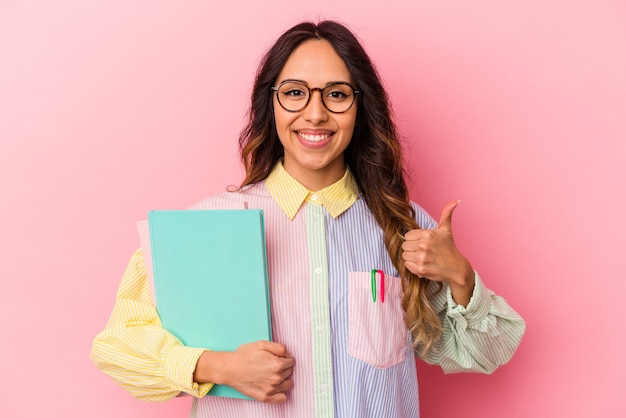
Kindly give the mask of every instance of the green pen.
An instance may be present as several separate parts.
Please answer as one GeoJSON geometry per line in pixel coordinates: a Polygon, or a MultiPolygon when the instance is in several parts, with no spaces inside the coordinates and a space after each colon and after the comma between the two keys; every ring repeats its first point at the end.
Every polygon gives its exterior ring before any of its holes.
{"type": "Polygon", "coordinates": [[[376,302],[376,274],[377,270],[376,269],[372,269],[371,272],[371,286],[372,296],[373,302],[376,302]]]}

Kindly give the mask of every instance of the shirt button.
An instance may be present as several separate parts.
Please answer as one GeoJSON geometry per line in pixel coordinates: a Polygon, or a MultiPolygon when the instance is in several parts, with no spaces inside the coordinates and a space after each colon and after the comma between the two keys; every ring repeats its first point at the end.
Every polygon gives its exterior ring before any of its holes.
{"type": "Polygon", "coordinates": [[[328,389],[327,385],[324,384],[320,386],[320,388],[321,392],[325,393],[329,390],[328,389]]]}
{"type": "Polygon", "coordinates": [[[322,268],[319,267],[315,269],[315,273],[318,275],[321,275],[322,273],[322,268]]]}
{"type": "Polygon", "coordinates": [[[321,334],[324,333],[324,326],[320,325],[318,326],[317,327],[317,332],[321,334]]]}
{"type": "Polygon", "coordinates": [[[310,198],[311,198],[311,200],[315,201],[319,198],[318,197],[316,194],[312,194],[310,198]]]}

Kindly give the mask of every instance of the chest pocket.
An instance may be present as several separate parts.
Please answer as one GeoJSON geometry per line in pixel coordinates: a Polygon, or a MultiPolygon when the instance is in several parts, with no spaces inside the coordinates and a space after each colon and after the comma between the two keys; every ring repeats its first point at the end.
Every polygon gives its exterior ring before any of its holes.
{"type": "Polygon", "coordinates": [[[381,281],[377,274],[375,285],[376,289],[376,301],[373,301],[371,272],[350,272],[348,293],[349,303],[349,319],[348,352],[351,356],[378,368],[386,368],[391,367],[404,361],[408,331],[404,322],[404,314],[401,304],[402,293],[401,279],[391,276],[385,276],[384,303],[381,299],[381,281]]]}

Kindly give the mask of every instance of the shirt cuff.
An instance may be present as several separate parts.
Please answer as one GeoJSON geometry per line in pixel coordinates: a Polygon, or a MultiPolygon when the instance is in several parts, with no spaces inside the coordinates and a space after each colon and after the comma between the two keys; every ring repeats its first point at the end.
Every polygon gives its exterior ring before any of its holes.
{"type": "Polygon", "coordinates": [[[166,379],[180,390],[194,396],[199,398],[205,396],[213,386],[213,383],[204,383],[200,384],[193,381],[193,375],[199,358],[206,349],[188,347],[181,345],[175,345],[171,350],[167,358],[165,368],[166,379]]]}
{"type": "Polygon", "coordinates": [[[473,293],[469,302],[466,307],[458,304],[454,301],[450,287],[447,288],[448,316],[452,317],[466,326],[474,327],[483,321],[488,316],[491,306],[491,298],[489,292],[476,272],[474,272],[475,276],[475,283],[473,293]]]}

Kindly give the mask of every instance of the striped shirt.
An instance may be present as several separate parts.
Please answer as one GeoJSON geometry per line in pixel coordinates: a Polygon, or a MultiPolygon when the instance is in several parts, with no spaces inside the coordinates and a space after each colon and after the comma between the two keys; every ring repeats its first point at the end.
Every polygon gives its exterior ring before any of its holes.
{"type": "MultiPolygon", "coordinates": [[[[292,377],[294,386],[284,404],[267,404],[256,401],[204,396],[213,385],[194,383],[192,377],[197,361],[204,348],[185,347],[172,335],[162,328],[154,305],[141,251],[134,254],[123,278],[113,313],[105,330],[95,338],[91,357],[98,367],[137,398],[162,402],[184,392],[195,396],[191,417],[338,417],[419,417],[418,386],[410,334],[404,324],[401,306],[401,282],[383,243],[383,233],[363,200],[349,169],[341,180],[318,192],[311,192],[290,176],[279,162],[266,180],[236,192],[223,193],[200,202],[192,209],[211,209],[246,205],[264,210],[274,340],[285,345],[296,361],[292,377]],[[371,272],[374,268],[385,273],[385,299],[383,303],[380,275],[374,275],[377,298],[373,300],[371,272]]],[[[465,371],[490,373],[511,358],[524,332],[524,322],[505,301],[488,290],[477,275],[475,289],[467,308],[455,303],[447,286],[432,302],[441,319],[444,332],[436,348],[425,360],[440,365],[446,373],[465,371]]],[[[422,209],[413,203],[420,228],[436,228],[436,222],[422,209]]]]}

